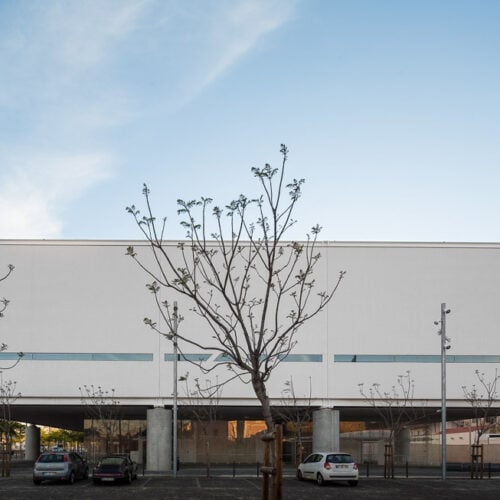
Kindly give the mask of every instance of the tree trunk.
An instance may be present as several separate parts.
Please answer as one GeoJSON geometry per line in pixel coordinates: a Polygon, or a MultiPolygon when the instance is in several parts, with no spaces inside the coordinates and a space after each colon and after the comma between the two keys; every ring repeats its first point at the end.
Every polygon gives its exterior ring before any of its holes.
{"type": "Polygon", "coordinates": [[[271,411],[270,402],[267,393],[265,385],[261,378],[257,375],[252,377],[252,384],[255,393],[258,399],[261,404],[263,416],[267,429],[269,433],[274,431],[274,423],[271,411]]]}
{"type": "MultiPolygon", "coordinates": [[[[261,404],[264,419],[266,423],[268,433],[274,433],[274,423],[269,398],[266,389],[265,384],[260,377],[257,375],[252,378],[252,383],[255,393],[261,404]]],[[[276,472],[272,475],[272,484],[273,500],[281,500],[281,478],[282,477],[277,477],[276,472]]],[[[263,487],[262,496],[263,500],[267,500],[269,497],[269,478],[267,473],[264,473],[263,487]]],[[[268,462],[269,446],[272,442],[266,442],[266,451],[264,459],[264,465],[266,468],[269,466],[268,462]]],[[[281,476],[281,464],[274,462],[274,469],[281,476]]],[[[276,462],[277,456],[276,451],[272,454],[276,462]]],[[[281,460],[281,449],[280,452],[278,460],[281,460]]],[[[275,449],[276,443],[273,443],[275,449]]]]}

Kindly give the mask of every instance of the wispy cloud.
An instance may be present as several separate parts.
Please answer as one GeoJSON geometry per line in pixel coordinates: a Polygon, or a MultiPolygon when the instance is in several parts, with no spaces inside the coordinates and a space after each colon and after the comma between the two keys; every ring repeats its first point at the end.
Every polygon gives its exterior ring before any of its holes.
{"type": "Polygon", "coordinates": [[[182,104],[186,103],[197,97],[205,88],[223,76],[243,58],[253,50],[259,47],[265,37],[290,21],[295,12],[299,0],[255,0],[198,2],[199,9],[188,8],[176,20],[176,32],[182,31],[190,35],[177,35],[185,43],[175,46],[175,54],[166,49],[167,57],[171,61],[172,69],[178,70],[178,80],[182,87],[179,98],[182,104]]]}
{"type": "Polygon", "coordinates": [[[245,1],[241,3],[233,5],[222,19],[220,29],[222,34],[220,41],[219,54],[214,55],[216,60],[214,66],[208,73],[201,86],[205,86],[220,76],[248,52],[256,46],[265,35],[276,30],[288,21],[294,11],[294,1],[288,1],[266,1],[257,2],[253,1],[245,1]]]}
{"type": "Polygon", "coordinates": [[[55,48],[57,57],[66,68],[78,72],[91,68],[108,61],[114,53],[113,49],[128,35],[136,28],[138,22],[147,11],[152,2],[147,0],[108,0],[104,2],[89,0],[83,1],[77,2],[63,2],[60,8],[47,12],[47,27],[53,38],[61,41],[55,48]]]}
{"type": "Polygon", "coordinates": [[[0,179],[0,238],[52,238],[60,236],[63,226],[62,216],[66,205],[94,185],[110,177],[112,173],[112,159],[105,155],[93,154],[69,155],[55,157],[47,156],[25,157],[16,161],[12,161],[0,179]]]}
{"type": "Polygon", "coordinates": [[[0,125],[5,132],[0,140],[0,238],[57,238],[64,234],[64,215],[68,206],[92,188],[113,174],[113,154],[108,146],[99,143],[98,134],[104,130],[127,122],[133,115],[130,97],[122,85],[94,85],[93,81],[105,65],[118,56],[116,48],[135,28],[149,2],[119,0],[106,2],[86,1],[77,2],[55,1],[45,3],[19,3],[11,14],[10,25],[0,36],[0,65],[3,69],[3,77],[0,81],[0,107],[4,112],[0,125]]]}
{"type": "Polygon", "coordinates": [[[4,132],[0,138],[0,237],[59,237],[64,234],[63,214],[66,206],[111,175],[110,157],[118,169],[126,164],[126,159],[120,157],[116,144],[106,139],[119,127],[127,126],[132,130],[149,113],[168,114],[194,99],[261,43],[264,37],[279,28],[294,15],[295,0],[116,0],[99,1],[95,0],[53,0],[49,2],[16,2],[0,7],[0,65],[2,72],[0,83],[0,127],[4,132]]]}

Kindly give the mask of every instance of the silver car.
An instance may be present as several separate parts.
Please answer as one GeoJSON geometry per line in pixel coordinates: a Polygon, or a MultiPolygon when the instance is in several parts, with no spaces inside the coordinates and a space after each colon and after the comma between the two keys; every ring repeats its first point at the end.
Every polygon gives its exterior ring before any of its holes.
{"type": "Polygon", "coordinates": [[[358,484],[359,474],[358,466],[353,458],[350,454],[338,452],[318,452],[310,454],[298,467],[297,472],[298,480],[308,479],[315,480],[318,485],[323,485],[329,481],[347,481],[350,486],[355,486],[358,484]]]}
{"type": "Polygon", "coordinates": [[[87,479],[89,475],[89,468],[87,462],[81,456],[74,452],[58,451],[47,452],[42,453],[34,464],[33,473],[33,481],[35,485],[39,485],[43,480],[61,480],[66,481],[70,484],[74,483],[76,479],[87,479]]]}

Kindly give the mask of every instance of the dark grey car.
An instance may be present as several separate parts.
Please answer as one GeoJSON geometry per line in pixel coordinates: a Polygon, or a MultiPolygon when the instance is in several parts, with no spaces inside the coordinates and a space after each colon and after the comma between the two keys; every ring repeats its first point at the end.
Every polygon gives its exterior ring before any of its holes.
{"type": "Polygon", "coordinates": [[[128,455],[111,455],[102,458],[95,469],[93,471],[93,482],[98,485],[102,482],[108,482],[125,481],[131,484],[134,479],[137,479],[137,464],[131,460],[128,455]]]}
{"type": "Polygon", "coordinates": [[[87,462],[81,456],[74,452],[58,451],[42,453],[34,464],[33,473],[33,480],[34,484],[38,485],[45,480],[62,480],[72,484],[78,479],[87,479],[89,475],[89,470],[87,462]]]}

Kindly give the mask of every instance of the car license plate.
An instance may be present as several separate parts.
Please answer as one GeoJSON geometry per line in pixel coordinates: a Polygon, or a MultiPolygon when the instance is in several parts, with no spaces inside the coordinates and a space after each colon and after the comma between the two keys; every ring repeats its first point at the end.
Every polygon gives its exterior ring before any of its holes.
{"type": "Polygon", "coordinates": [[[103,478],[100,480],[105,481],[110,481],[108,482],[114,481],[114,478],[103,478]]]}
{"type": "Polygon", "coordinates": [[[44,474],[43,472],[44,476],[48,476],[55,475],[55,472],[44,472],[44,474]]]}

